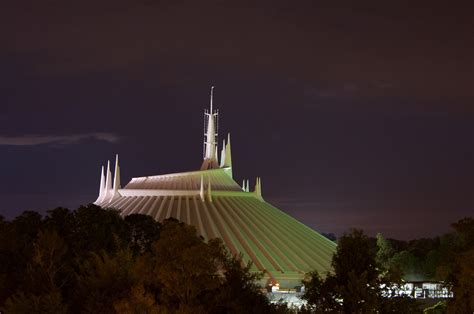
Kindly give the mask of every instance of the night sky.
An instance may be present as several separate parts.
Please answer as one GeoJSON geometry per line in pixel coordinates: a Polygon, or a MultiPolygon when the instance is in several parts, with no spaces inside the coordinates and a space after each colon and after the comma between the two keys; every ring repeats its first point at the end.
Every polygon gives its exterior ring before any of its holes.
{"type": "Polygon", "coordinates": [[[406,6],[397,2],[378,1],[336,6],[333,1],[259,1],[259,5],[230,2],[128,0],[100,1],[9,1],[1,2],[0,19],[0,214],[9,219],[28,209],[43,211],[59,206],[72,208],[94,201],[98,192],[100,166],[120,153],[123,186],[131,177],[199,169],[202,160],[203,110],[208,106],[210,85],[215,85],[215,103],[220,111],[220,137],[231,131],[234,173],[237,183],[246,178],[262,177],[262,190],[265,199],[318,231],[341,234],[353,227],[362,228],[371,235],[377,232],[400,239],[432,236],[448,231],[451,223],[474,212],[474,17],[470,8],[429,2],[423,7],[406,6]]]}

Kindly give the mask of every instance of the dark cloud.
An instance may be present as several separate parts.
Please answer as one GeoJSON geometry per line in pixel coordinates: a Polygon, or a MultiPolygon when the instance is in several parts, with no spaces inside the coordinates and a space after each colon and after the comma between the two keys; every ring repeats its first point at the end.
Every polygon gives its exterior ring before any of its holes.
{"type": "Polygon", "coordinates": [[[110,133],[89,133],[85,134],[63,135],[33,135],[11,136],[0,136],[0,145],[17,146],[31,146],[49,144],[55,144],[64,145],[75,144],[83,140],[88,139],[93,139],[107,142],[111,143],[115,143],[119,141],[119,137],[117,135],[110,133]]]}

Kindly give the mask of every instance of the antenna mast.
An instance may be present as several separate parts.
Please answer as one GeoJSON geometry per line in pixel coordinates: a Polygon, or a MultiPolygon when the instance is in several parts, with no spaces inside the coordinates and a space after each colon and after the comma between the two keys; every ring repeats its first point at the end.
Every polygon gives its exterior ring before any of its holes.
{"type": "Polygon", "coordinates": [[[204,162],[200,169],[214,169],[218,167],[216,152],[218,134],[217,130],[218,126],[218,111],[214,111],[213,106],[213,94],[214,86],[211,86],[210,97],[210,104],[209,111],[205,110],[204,115],[204,138],[205,136],[203,151],[203,156],[204,162]]]}

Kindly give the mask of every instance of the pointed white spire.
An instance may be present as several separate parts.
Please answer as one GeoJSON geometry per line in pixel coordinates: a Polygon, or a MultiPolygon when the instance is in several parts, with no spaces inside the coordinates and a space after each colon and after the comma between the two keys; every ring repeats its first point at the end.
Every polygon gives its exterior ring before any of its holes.
{"type": "Polygon", "coordinates": [[[203,175],[201,175],[200,188],[200,193],[199,193],[201,200],[202,201],[204,202],[205,201],[204,194],[204,182],[203,175]]]}
{"type": "Polygon", "coordinates": [[[220,165],[220,169],[221,168],[225,167],[226,156],[225,152],[226,154],[226,147],[225,138],[223,141],[222,151],[221,149],[220,165]]]}
{"type": "Polygon", "coordinates": [[[225,152],[223,146],[223,153],[221,153],[225,156],[222,158],[221,156],[221,168],[225,168],[225,173],[227,173],[232,179],[233,177],[232,167],[231,148],[230,137],[230,133],[228,133],[227,142],[225,146],[225,152]],[[223,163],[222,160],[222,159],[224,159],[223,163]]]}
{"type": "Polygon", "coordinates": [[[116,158],[114,176],[113,188],[108,191],[107,196],[107,201],[109,204],[111,203],[121,196],[119,192],[120,187],[121,189],[120,178],[120,172],[119,159],[118,154],[116,154],[116,158]]]}
{"type": "Polygon", "coordinates": [[[105,179],[105,186],[103,192],[103,196],[101,200],[101,203],[108,203],[110,199],[112,196],[112,177],[110,165],[110,160],[108,160],[107,165],[107,167],[105,179]]]}
{"type": "Polygon", "coordinates": [[[260,177],[257,177],[256,180],[255,188],[254,192],[257,198],[258,198],[263,201],[263,199],[261,191],[261,181],[260,177]]]}
{"type": "Polygon", "coordinates": [[[228,133],[227,143],[225,147],[225,161],[224,163],[225,167],[232,167],[231,149],[230,138],[230,133],[228,133]]]}
{"type": "Polygon", "coordinates": [[[113,190],[116,191],[121,188],[120,181],[120,172],[119,161],[119,157],[117,153],[116,155],[115,172],[114,177],[114,181],[113,190]]]}
{"type": "Polygon", "coordinates": [[[100,182],[99,195],[97,199],[94,203],[94,204],[98,205],[102,200],[105,194],[105,181],[104,166],[101,166],[101,173],[100,182]]]}
{"type": "Polygon", "coordinates": [[[207,193],[208,201],[211,202],[212,202],[211,186],[211,181],[209,175],[208,178],[208,186],[207,193]]]}
{"type": "Polygon", "coordinates": [[[246,181],[244,178],[242,185],[242,190],[245,192],[249,192],[249,182],[248,178],[246,181]]]}
{"type": "Polygon", "coordinates": [[[110,165],[110,160],[108,160],[107,165],[106,179],[105,183],[105,187],[106,191],[108,191],[112,189],[112,179],[110,165]]]}

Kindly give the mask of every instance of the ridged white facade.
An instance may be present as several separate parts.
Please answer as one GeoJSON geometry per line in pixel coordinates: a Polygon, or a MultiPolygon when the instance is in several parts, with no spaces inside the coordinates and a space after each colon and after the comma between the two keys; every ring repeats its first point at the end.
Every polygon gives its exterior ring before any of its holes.
{"type": "Polygon", "coordinates": [[[114,183],[112,188],[110,165],[105,175],[102,168],[99,196],[95,204],[107,208],[119,210],[123,216],[135,213],[149,215],[159,222],[171,217],[196,227],[198,233],[206,239],[221,238],[229,250],[235,254],[243,253],[245,261],[252,260],[254,269],[265,272],[264,283],[277,283],[283,288],[293,288],[300,285],[305,273],[314,270],[324,273],[331,269],[331,260],[336,248],[336,244],[265,201],[261,194],[261,180],[257,178],[254,191],[250,192],[248,180],[241,186],[233,180],[230,144],[230,136],[224,144],[221,153],[221,163],[217,159],[216,122],[217,113],[213,113],[211,93],[211,109],[206,115],[208,125],[204,145],[204,158],[201,170],[188,172],[133,178],[124,188],[120,188],[120,170],[117,155],[115,168],[114,183]]]}

